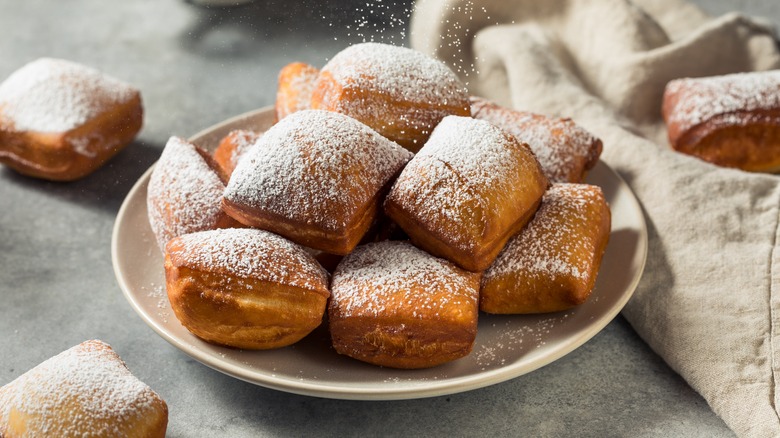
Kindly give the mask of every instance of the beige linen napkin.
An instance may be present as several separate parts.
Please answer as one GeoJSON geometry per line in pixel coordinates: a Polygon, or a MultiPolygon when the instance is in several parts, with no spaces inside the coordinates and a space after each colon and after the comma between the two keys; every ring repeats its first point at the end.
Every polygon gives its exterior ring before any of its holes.
{"type": "Polygon", "coordinates": [[[711,19],[695,7],[679,0],[642,1],[612,0],[418,0],[412,20],[411,46],[445,60],[465,78],[472,92],[516,108],[572,118],[604,140],[603,160],[623,176],[643,205],[649,230],[649,255],[643,279],[623,313],[642,338],[697,390],[736,433],[745,436],[780,436],[780,422],[777,409],[780,394],[775,378],[780,366],[780,253],[778,246],[780,178],[719,168],[669,150],[659,114],[664,86],[671,78],[779,68],[780,56],[771,29],[760,21],[734,13],[711,19]]]}

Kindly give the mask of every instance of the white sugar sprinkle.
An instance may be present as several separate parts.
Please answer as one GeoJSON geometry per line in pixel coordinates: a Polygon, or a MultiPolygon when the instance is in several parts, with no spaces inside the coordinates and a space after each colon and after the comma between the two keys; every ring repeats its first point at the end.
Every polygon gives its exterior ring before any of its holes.
{"type": "Polygon", "coordinates": [[[478,298],[478,289],[474,287],[473,279],[476,274],[465,271],[445,260],[434,257],[406,242],[392,241],[385,241],[358,247],[340,263],[334,274],[331,288],[333,305],[338,306],[341,317],[358,316],[379,316],[386,313],[387,306],[407,306],[408,308],[424,310],[424,312],[413,312],[413,317],[421,317],[425,314],[441,309],[448,305],[457,306],[464,304],[470,306],[475,305],[478,298]]]}
{"type": "Polygon", "coordinates": [[[175,265],[211,272],[225,273],[246,279],[252,279],[293,286],[327,293],[328,279],[326,271],[301,247],[275,234],[263,230],[238,228],[212,230],[184,235],[175,240],[168,246],[169,256],[175,265]]]}
{"type": "Polygon", "coordinates": [[[117,436],[128,430],[128,425],[152,414],[159,399],[149,387],[132,375],[120,358],[108,345],[100,341],[87,341],[48,359],[4,387],[0,391],[0,419],[8,418],[9,410],[14,409],[28,419],[28,432],[62,436],[73,436],[84,431],[91,431],[96,436],[117,436]],[[68,414],[76,405],[84,415],[76,417],[68,414]]]}
{"type": "Polygon", "coordinates": [[[0,86],[0,111],[4,120],[11,124],[12,129],[52,133],[69,131],[85,123],[113,106],[127,102],[137,94],[137,90],[125,83],[89,67],[63,60],[47,58],[41,58],[24,66],[10,75],[0,86]]]}
{"type": "Polygon", "coordinates": [[[387,182],[411,157],[411,153],[383,137],[356,120],[338,113],[315,110],[305,110],[290,115],[269,129],[240,162],[232,175],[224,196],[229,201],[283,217],[304,224],[316,224],[328,230],[339,230],[365,206],[387,182]]]}
{"type": "Polygon", "coordinates": [[[148,185],[147,202],[149,221],[161,250],[171,238],[185,234],[214,228],[219,218],[223,215],[220,204],[225,185],[193,145],[178,137],[171,137],[153,171],[148,185]]]}
{"type": "MultiPolygon", "coordinates": [[[[780,107],[780,70],[773,71],[742,73],[702,78],[684,78],[671,81],[667,85],[665,95],[677,95],[674,107],[669,110],[667,124],[679,125],[678,131],[682,133],[716,116],[760,110],[776,109],[780,107]]],[[[749,122],[749,118],[731,117],[726,122],[739,124],[749,122]]]]}

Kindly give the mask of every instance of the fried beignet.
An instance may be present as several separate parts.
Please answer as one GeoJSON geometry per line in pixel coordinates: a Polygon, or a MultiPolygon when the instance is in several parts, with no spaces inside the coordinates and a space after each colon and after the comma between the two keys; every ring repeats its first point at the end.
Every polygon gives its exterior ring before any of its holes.
{"type": "Polygon", "coordinates": [[[780,172],[780,70],[762,72],[743,73],[703,78],[686,78],[674,80],[668,83],[665,90],[662,111],[668,130],[669,141],[673,149],[717,165],[757,172],[780,172]]]}
{"type": "Polygon", "coordinates": [[[404,169],[390,190],[384,205],[387,213],[409,236],[416,245],[434,255],[446,258],[471,271],[482,271],[491,264],[508,239],[520,229],[534,214],[548,183],[531,151],[506,132],[487,122],[466,117],[448,116],[436,128],[426,144],[404,169]]]}
{"type": "Polygon", "coordinates": [[[553,184],[544,196],[540,208],[527,226],[511,239],[490,268],[484,273],[480,295],[480,310],[489,313],[512,314],[553,312],[568,309],[585,302],[592,292],[609,237],[611,224],[611,214],[601,189],[596,186],[584,184],[553,184]]]}
{"type": "Polygon", "coordinates": [[[222,139],[213,154],[214,159],[219,166],[222,172],[229,178],[241,157],[247,152],[249,148],[255,144],[262,134],[249,130],[240,129],[232,131],[222,139]]]}
{"type": "Polygon", "coordinates": [[[244,349],[269,349],[291,345],[305,336],[321,324],[329,294],[327,273],[303,248],[279,236],[262,230],[250,229],[220,229],[184,235],[171,240],[166,247],[165,266],[167,293],[174,313],[183,326],[196,336],[208,342],[244,349]]]}
{"type": "Polygon", "coordinates": [[[438,365],[469,355],[476,337],[478,312],[478,294],[480,274],[468,272],[445,260],[434,257],[406,242],[385,241],[360,246],[340,263],[333,276],[332,295],[328,310],[328,318],[333,345],[337,352],[373,364],[397,368],[424,368],[438,365]]]}
{"type": "Polygon", "coordinates": [[[81,178],[93,172],[130,143],[142,127],[143,112],[140,91],[128,84],[89,67],[64,60],[41,58],[24,66],[9,76],[0,86],[0,161],[22,174],[48,180],[69,181],[81,178]]]}
{"type": "Polygon", "coordinates": [[[61,437],[120,437],[148,438],[165,436],[168,419],[168,409],[166,403],[148,386],[136,378],[127,368],[125,364],[109,345],[101,341],[91,340],[75,346],[41,363],[0,389],[0,436],[7,438],[56,436],[61,437]]]}
{"type": "Polygon", "coordinates": [[[313,87],[319,73],[318,69],[310,65],[300,62],[294,62],[283,67],[279,74],[275,106],[276,122],[295,112],[311,108],[311,98],[313,87]]]}
{"type": "Polygon", "coordinates": [[[546,177],[552,182],[561,182],[578,183],[583,181],[587,172],[597,163],[602,150],[602,142],[568,118],[552,118],[534,113],[509,109],[479,97],[471,97],[471,111],[474,118],[487,121],[505,130],[530,147],[539,162],[546,177]]]}
{"type": "Polygon", "coordinates": [[[147,190],[147,207],[150,226],[155,235],[159,247],[163,252],[167,242],[174,237],[193,232],[221,228],[235,227],[242,225],[221,211],[222,194],[225,188],[224,176],[220,175],[217,165],[207,153],[196,146],[178,137],[170,137],[151,175],[147,190]]]}
{"type": "Polygon", "coordinates": [[[373,223],[387,185],[409,159],[412,154],[354,119],[338,113],[314,110],[304,110],[292,114],[270,128],[240,162],[234,172],[224,194],[223,209],[230,215],[244,224],[275,232],[305,246],[334,254],[346,255],[355,247],[373,223]]]}
{"type": "Polygon", "coordinates": [[[340,112],[361,121],[389,139],[414,152],[421,148],[434,128],[442,118],[448,115],[468,116],[470,112],[467,90],[454,73],[443,63],[419,52],[406,48],[376,43],[364,43],[351,46],[338,53],[322,69],[314,86],[311,102],[311,108],[340,112]]]}

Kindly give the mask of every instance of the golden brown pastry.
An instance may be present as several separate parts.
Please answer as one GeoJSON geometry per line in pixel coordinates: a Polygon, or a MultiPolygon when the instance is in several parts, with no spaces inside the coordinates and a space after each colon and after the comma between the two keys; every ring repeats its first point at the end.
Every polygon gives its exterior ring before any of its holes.
{"type": "Polygon", "coordinates": [[[275,107],[276,120],[278,121],[295,112],[311,108],[311,96],[315,81],[319,73],[318,69],[310,65],[300,62],[294,62],[283,67],[279,73],[275,107]]]}
{"type": "Polygon", "coordinates": [[[391,140],[414,152],[420,149],[441,119],[447,115],[469,116],[470,112],[467,90],[454,73],[443,63],[419,52],[406,48],[376,43],[364,43],[351,46],[338,53],[322,69],[312,91],[311,108],[340,112],[350,116],[364,123],[391,140]]]}
{"type": "Polygon", "coordinates": [[[544,196],[540,208],[527,226],[511,239],[490,268],[484,273],[480,295],[480,310],[489,313],[513,314],[552,312],[568,309],[586,301],[593,289],[610,233],[611,217],[609,208],[600,187],[583,184],[553,184],[544,196]]]}
{"type": "Polygon", "coordinates": [[[667,126],[670,145],[677,151],[700,158],[716,165],[758,172],[780,172],[780,69],[766,72],[743,73],[703,78],[686,78],[674,80],[667,84],[664,95],[662,113],[667,126]]]}
{"type": "Polygon", "coordinates": [[[538,160],[546,177],[552,182],[561,182],[578,183],[583,181],[588,171],[595,166],[602,151],[602,142],[568,118],[553,118],[534,113],[509,109],[484,99],[476,97],[471,97],[471,111],[474,118],[488,121],[515,136],[520,142],[528,145],[538,160]]]}
{"type": "Polygon", "coordinates": [[[214,159],[224,174],[229,178],[241,157],[247,152],[249,148],[255,144],[262,134],[249,130],[240,129],[232,131],[222,139],[213,154],[214,159]]]}
{"type": "Polygon", "coordinates": [[[446,258],[471,271],[482,271],[491,264],[508,239],[520,229],[534,214],[548,183],[531,151],[506,132],[488,122],[465,117],[447,116],[436,128],[426,144],[404,169],[390,190],[384,205],[386,212],[410,237],[417,246],[437,256],[446,258]]]}
{"type": "Polygon", "coordinates": [[[178,137],[170,137],[159,160],[152,171],[147,190],[147,208],[150,225],[162,252],[169,240],[177,236],[198,231],[242,226],[221,210],[222,194],[225,188],[225,176],[220,173],[218,166],[207,153],[193,144],[178,137]]]}
{"type": "Polygon", "coordinates": [[[333,276],[332,297],[328,309],[329,324],[333,345],[337,352],[372,364],[397,368],[425,368],[439,365],[469,355],[477,333],[479,274],[466,271],[445,260],[434,257],[406,242],[386,241],[360,246],[340,263],[333,276]]]}
{"type": "Polygon", "coordinates": [[[101,341],[91,340],[75,346],[43,362],[0,389],[0,436],[7,438],[34,437],[116,437],[141,438],[165,437],[168,419],[167,405],[151,388],[136,378],[127,368],[125,364],[109,345],[101,341]]]}
{"type": "Polygon", "coordinates": [[[64,60],[41,58],[24,66],[9,76],[0,86],[0,162],[25,175],[56,181],[68,181],[82,178],[97,169],[131,142],[142,126],[143,110],[140,93],[136,88],[89,67],[64,60]]]}
{"type": "Polygon", "coordinates": [[[275,232],[302,245],[330,253],[343,255],[349,253],[363,237],[376,218],[385,188],[411,156],[409,152],[354,119],[338,113],[313,110],[305,110],[291,114],[269,129],[240,162],[232,175],[224,194],[223,209],[241,223],[275,232]]]}
{"type": "Polygon", "coordinates": [[[244,349],[270,349],[294,344],[321,324],[329,294],[327,273],[303,248],[279,236],[262,230],[250,229],[221,229],[183,235],[170,241],[166,247],[165,266],[167,292],[171,307],[180,323],[192,333],[208,342],[244,349]]]}

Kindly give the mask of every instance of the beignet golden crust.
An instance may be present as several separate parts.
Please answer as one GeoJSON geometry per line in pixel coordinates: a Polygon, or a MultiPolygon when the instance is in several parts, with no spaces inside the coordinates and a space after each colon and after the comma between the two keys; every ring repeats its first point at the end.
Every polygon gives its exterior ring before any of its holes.
{"type": "Polygon", "coordinates": [[[0,437],[11,438],[55,436],[64,438],[87,437],[115,437],[144,438],[165,437],[168,419],[168,409],[166,404],[152,389],[132,375],[122,360],[109,345],[97,340],[90,340],[75,346],[41,363],[0,389],[0,437]]]}
{"type": "Polygon", "coordinates": [[[295,112],[311,108],[311,97],[315,81],[319,73],[318,69],[310,65],[300,62],[295,62],[287,65],[281,69],[278,78],[278,85],[275,104],[275,113],[277,122],[287,116],[295,112]]]}
{"type": "Polygon", "coordinates": [[[147,207],[150,225],[162,252],[167,242],[174,237],[198,231],[242,226],[221,210],[222,194],[225,188],[224,178],[219,172],[216,164],[207,153],[196,146],[178,137],[171,137],[152,172],[147,189],[147,207]]]}
{"type": "Polygon", "coordinates": [[[55,181],[69,181],[81,178],[93,172],[129,144],[140,130],[143,122],[143,109],[140,92],[128,84],[88,67],[68,61],[48,58],[41,58],[22,67],[0,84],[0,161],[22,174],[55,181]]]}
{"type": "Polygon", "coordinates": [[[178,320],[192,333],[208,342],[245,349],[270,349],[294,344],[321,324],[329,294],[327,273],[303,248],[281,237],[265,231],[252,229],[222,229],[184,235],[171,240],[166,247],[165,267],[167,292],[171,306],[178,320]]]}
{"type": "Polygon", "coordinates": [[[513,314],[553,312],[568,309],[586,301],[593,289],[610,233],[611,219],[610,211],[600,187],[583,184],[554,184],[544,195],[540,208],[527,226],[511,239],[490,268],[484,273],[480,295],[480,310],[489,313],[513,314]]]}
{"type": "Polygon", "coordinates": [[[249,148],[255,144],[262,134],[249,130],[240,129],[232,131],[220,141],[219,145],[214,151],[213,156],[214,160],[219,166],[224,175],[228,179],[234,170],[238,162],[249,149],[249,148]]]}
{"type": "Polygon", "coordinates": [[[439,365],[469,355],[477,333],[479,274],[466,271],[445,260],[434,257],[406,242],[385,241],[360,246],[340,263],[333,276],[332,295],[328,311],[330,330],[334,347],[337,352],[372,364],[397,368],[425,368],[439,365]]]}
{"type": "Polygon", "coordinates": [[[534,214],[548,183],[531,151],[512,136],[488,122],[465,117],[447,116],[436,128],[426,144],[404,169],[392,187],[385,201],[385,211],[410,237],[417,246],[437,256],[446,258],[471,271],[482,271],[491,264],[508,239],[520,229],[534,214]]]}
{"type": "Polygon", "coordinates": [[[528,145],[539,162],[546,177],[552,182],[561,182],[578,183],[583,181],[587,173],[597,163],[603,147],[600,140],[567,118],[553,118],[529,112],[509,109],[479,97],[471,97],[471,111],[474,118],[487,121],[503,129],[517,138],[520,142],[528,145]]]}
{"type": "Polygon", "coordinates": [[[230,216],[247,225],[273,231],[302,245],[334,254],[347,254],[356,246],[375,220],[387,185],[413,155],[356,120],[338,113],[306,109],[292,114],[270,128],[237,166],[224,193],[223,208],[230,216]]]}
{"type": "Polygon", "coordinates": [[[758,172],[780,172],[780,69],[766,72],[743,73],[703,78],[686,78],[674,80],[668,83],[665,90],[662,112],[667,126],[670,145],[676,150],[720,166],[758,172]]]}
{"type": "Polygon", "coordinates": [[[391,140],[414,152],[420,149],[434,128],[442,118],[448,115],[468,116],[470,112],[467,90],[454,73],[443,63],[419,52],[406,48],[376,43],[364,43],[351,46],[338,53],[322,69],[312,91],[311,108],[340,112],[357,119],[391,140]]]}

